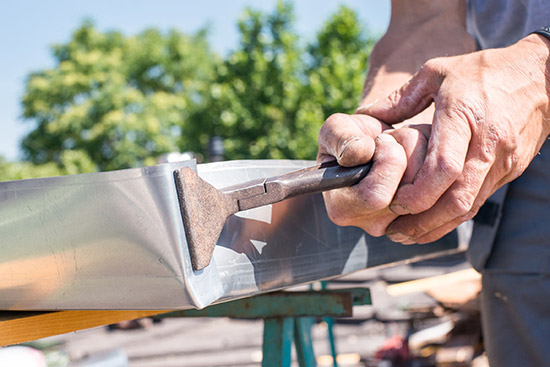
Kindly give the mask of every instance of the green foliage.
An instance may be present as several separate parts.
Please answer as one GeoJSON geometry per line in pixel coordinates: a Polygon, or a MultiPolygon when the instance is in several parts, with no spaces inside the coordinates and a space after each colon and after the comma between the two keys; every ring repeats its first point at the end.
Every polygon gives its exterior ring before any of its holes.
{"type": "Polygon", "coordinates": [[[239,29],[241,34],[240,47],[228,56],[218,70],[218,76],[207,97],[207,108],[197,111],[193,118],[201,130],[195,133],[200,137],[195,141],[201,145],[192,146],[194,150],[200,150],[210,135],[223,136],[226,149],[226,156],[231,159],[268,158],[296,158],[298,150],[293,144],[295,135],[300,134],[296,129],[295,119],[300,107],[301,73],[304,69],[297,36],[292,29],[292,8],[286,4],[280,3],[273,14],[263,14],[248,9],[239,22],[239,29]]]}
{"type": "Polygon", "coordinates": [[[343,6],[326,22],[313,43],[304,48],[300,46],[299,38],[292,28],[292,9],[288,4],[280,3],[273,14],[263,14],[248,10],[239,23],[241,38],[240,47],[228,57],[218,70],[218,77],[208,97],[207,108],[198,111],[192,118],[200,129],[189,136],[199,136],[194,145],[190,142],[185,146],[192,146],[192,150],[199,151],[204,147],[209,136],[218,135],[224,137],[228,159],[275,158],[314,159],[317,148],[316,140],[319,128],[326,117],[335,112],[353,112],[361,92],[366,62],[374,40],[367,38],[354,11],[343,6]]]}
{"type": "MultiPolygon", "coordinates": [[[[373,42],[366,34],[354,11],[342,6],[326,22],[310,44],[303,44],[293,27],[293,11],[290,4],[281,1],[271,14],[247,9],[239,20],[240,44],[224,60],[209,49],[205,29],[189,36],[174,30],[167,32],[150,29],[129,38],[118,32],[98,32],[89,20],[75,31],[68,43],[52,47],[55,67],[29,74],[23,101],[24,117],[34,122],[34,128],[24,139],[22,146],[26,158],[41,167],[39,172],[61,174],[125,168],[151,163],[157,155],[172,151],[192,151],[204,155],[208,138],[216,134],[224,139],[227,159],[285,158],[294,159],[314,159],[317,148],[316,140],[319,128],[326,117],[335,112],[353,112],[359,99],[367,61],[373,42]]],[[[29,165],[25,163],[11,165],[0,161],[0,177],[28,177],[29,165]]]]}
{"type": "Polygon", "coordinates": [[[34,164],[31,162],[9,162],[0,156],[0,180],[5,181],[54,176],[94,172],[96,170],[96,166],[84,152],[75,150],[66,150],[61,153],[59,164],[52,162],[41,164],[34,164]]]}
{"type": "Polygon", "coordinates": [[[308,50],[311,57],[311,62],[307,71],[308,81],[307,87],[314,97],[316,104],[322,107],[324,116],[339,112],[352,113],[357,106],[363,85],[368,57],[374,44],[374,39],[366,37],[355,12],[348,8],[341,6],[338,12],[333,15],[324,25],[318,34],[316,42],[310,45],[308,50]]]}
{"type": "Polygon", "coordinates": [[[368,38],[355,12],[342,5],[337,12],[327,21],[317,35],[315,42],[309,45],[307,56],[310,61],[305,69],[306,81],[301,93],[304,97],[297,115],[296,123],[298,130],[302,133],[296,145],[302,147],[303,153],[299,158],[314,159],[317,150],[316,139],[321,123],[330,115],[338,112],[351,113],[356,109],[361,94],[366,72],[367,61],[374,44],[374,38],[368,38]]]}
{"type": "Polygon", "coordinates": [[[99,33],[90,22],[85,22],[73,35],[69,43],[52,47],[56,66],[52,69],[33,73],[27,79],[25,95],[23,99],[24,117],[36,121],[36,128],[23,140],[23,149],[28,159],[38,164],[49,162],[61,163],[62,153],[67,150],[77,149],[95,163],[101,171],[143,165],[147,158],[178,149],[177,142],[195,99],[208,92],[217,58],[209,49],[204,30],[192,36],[186,36],[174,30],[164,34],[156,30],[149,29],[133,37],[125,37],[117,32],[99,33]]]}
{"type": "Polygon", "coordinates": [[[11,163],[0,157],[0,181],[18,180],[22,179],[55,176],[61,175],[61,171],[55,163],[48,163],[37,165],[30,162],[19,162],[11,163]]]}

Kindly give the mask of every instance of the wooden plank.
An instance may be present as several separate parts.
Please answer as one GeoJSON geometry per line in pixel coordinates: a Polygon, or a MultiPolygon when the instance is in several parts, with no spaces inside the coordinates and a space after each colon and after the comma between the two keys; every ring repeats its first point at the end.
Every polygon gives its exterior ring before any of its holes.
{"type": "Polygon", "coordinates": [[[316,292],[277,292],[210,306],[202,310],[171,311],[167,310],[127,311],[68,311],[46,312],[0,311],[0,347],[34,340],[46,337],[75,331],[154,315],[167,314],[162,317],[221,317],[260,318],[280,316],[352,316],[352,304],[371,304],[369,289],[352,289],[328,290],[316,292]]]}
{"type": "Polygon", "coordinates": [[[168,311],[149,310],[151,311],[69,311],[47,312],[34,312],[0,311],[0,346],[10,345],[34,340],[49,336],[56,335],[99,326],[111,324],[123,321],[156,315],[160,313],[165,313],[168,311]]]}
{"type": "Polygon", "coordinates": [[[387,291],[390,295],[395,296],[419,292],[426,292],[431,291],[437,288],[446,287],[448,288],[460,283],[472,281],[478,281],[482,277],[478,272],[471,268],[467,269],[445,274],[421,279],[395,284],[391,285],[387,287],[387,291]]]}

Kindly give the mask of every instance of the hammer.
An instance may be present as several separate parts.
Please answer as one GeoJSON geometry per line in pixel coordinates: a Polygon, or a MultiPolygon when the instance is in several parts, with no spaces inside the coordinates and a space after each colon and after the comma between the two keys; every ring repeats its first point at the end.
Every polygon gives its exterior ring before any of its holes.
{"type": "Polygon", "coordinates": [[[285,199],[300,195],[316,193],[354,185],[367,175],[371,167],[372,163],[349,168],[340,166],[334,161],[320,164],[300,170],[281,175],[263,179],[259,179],[221,189],[217,189],[199,177],[194,171],[187,167],[183,167],[174,171],[177,193],[192,265],[195,271],[204,269],[210,262],[217,242],[226,221],[229,217],[237,212],[279,202],[285,199]]]}

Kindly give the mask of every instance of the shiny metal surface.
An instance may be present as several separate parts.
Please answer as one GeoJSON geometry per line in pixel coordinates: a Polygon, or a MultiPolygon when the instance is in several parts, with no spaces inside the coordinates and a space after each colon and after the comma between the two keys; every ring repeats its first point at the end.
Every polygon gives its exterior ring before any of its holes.
{"type": "MultiPolygon", "coordinates": [[[[335,276],[366,268],[457,250],[466,246],[471,229],[464,226],[436,244],[405,246],[392,243],[383,238],[371,238],[358,229],[335,226],[328,220],[321,195],[317,194],[290,199],[280,203],[239,213],[227,221],[215,251],[212,263],[202,271],[192,272],[172,173],[177,167],[188,166],[195,169],[195,162],[187,161],[131,170],[7,182],[0,182],[0,309],[20,310],[91,309],[164,309],[204,307],[211,303],[335,276]]],[[[232,185],[257,178],[277,175],[308,166],[314,162],[286,161],[236,161],[198,165],[199,175],[218,188],[232,185]]]]}
{"type": "MultiPolygon", "coordinates": [[[[197,275],[189,271],[188,258],[172,173],[176,166],[183,165],[175,163],[131,170],[7,182],[0,182],[0,309],[147,309],[204,306],[220,297],[221,289],[209,270],[197,275]]],[[[182,164],[194,166],[194,161],[182,164]]]]}
{"type": "MultiPolygon", "coordinates": [[[[331,278],[363,269],[401,262],[410,262],[429,257],[463,250],[467,248],[472,229],[472,223],[468,222],[435,243],[424,245],[403,245],[391,242],[385,237],[374,238],[356,227],[337,227],[328,218],[321,193],[290,198],[282,202],[238,213],[228,219],[214,253],[214,258],[224,291],[223,300],[255,294],[259,292],[283,288],[316,280],[331,278]]],[[[271,175],[278,175],[312,165],[315,162],[299,161],[237,161],[198,165],[198,175],[218,188],[271,175]]]]}

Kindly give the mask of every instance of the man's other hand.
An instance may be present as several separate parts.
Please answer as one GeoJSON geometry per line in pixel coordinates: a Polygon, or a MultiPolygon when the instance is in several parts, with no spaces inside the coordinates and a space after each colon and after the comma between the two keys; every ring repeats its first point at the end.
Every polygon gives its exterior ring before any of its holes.
{"type": "MultiPolygon", "coordinates": [[[[432,59],[403,87],[362,112],[389,124],[393,124],[411,118],[435,101],[435,112],[425,160],[413,180],[401,186],[390,206],[393,213],[400,216],[387,229],[388,238],[403,243],[426,243],[438,239],[465,221],[473,218],[487,198],[502,185],[515,179],[525,170],[548,136],[550,129],[549,96],[549,41],[538,35],[530,35],[512,46],[500,49],[492,49],[454,57],[432,59]]],[[[385,178],[369,186],[385,185],[385,178]]],[[[380,171],[380,175],[391,175],[387,171],[380,171]]]]}

